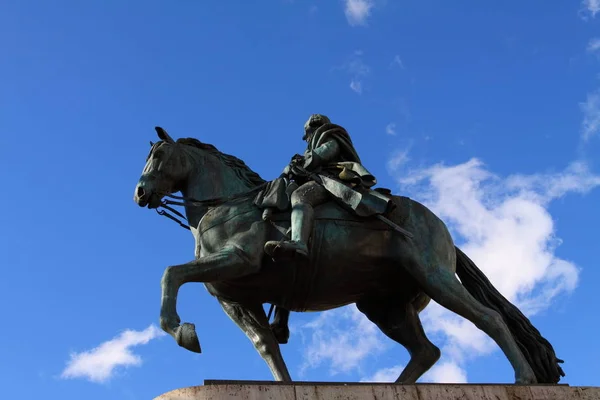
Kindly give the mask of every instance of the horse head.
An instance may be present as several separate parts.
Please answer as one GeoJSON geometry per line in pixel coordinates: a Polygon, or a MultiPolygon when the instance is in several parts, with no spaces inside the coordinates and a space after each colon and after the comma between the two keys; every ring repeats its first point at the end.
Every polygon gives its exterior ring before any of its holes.
{"type": "Polygon", "coordinates": [[[161,203],[162,198],[166,195],[179,191],[189,174],[189,163],[186,162],[186,154],[182,149],[183,145],[173,140],[163,128],[155,127],[160,141],[156,143],[151,143],[151,149],[146,161],[142,174],[136,186],[134,193],[134,200],[140,207],[157,208],[161,203]]]}

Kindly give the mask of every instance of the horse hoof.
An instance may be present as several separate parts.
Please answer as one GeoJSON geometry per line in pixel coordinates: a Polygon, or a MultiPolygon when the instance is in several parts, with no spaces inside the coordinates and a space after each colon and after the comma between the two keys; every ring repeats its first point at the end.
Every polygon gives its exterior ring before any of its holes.
{"type": "Polygon", "coordinates": [[[519,385],[529,385],[536,384],[538,383],[536,378],[535,375],[531,375],[531,376],[522,377],[517,379],[515,383],[519,385]]]}
{"type": "Polygon", "coordinates": [[[190,351],[197,353],[201,353],[201,349],[197,335],[195,329],[195,325],[191,323],[185,323],[177,328],[176,335],[176,340],[179,345],[184,348],[190,351]]]}
{"type": "Polygon", "coordinates": [[[271,324],[270,327],[276,339],[279,344],[284,344],[288,343],[290,332],[288,328],[286,327],[280,327],[279,325],[275,324],[271,324]]]}

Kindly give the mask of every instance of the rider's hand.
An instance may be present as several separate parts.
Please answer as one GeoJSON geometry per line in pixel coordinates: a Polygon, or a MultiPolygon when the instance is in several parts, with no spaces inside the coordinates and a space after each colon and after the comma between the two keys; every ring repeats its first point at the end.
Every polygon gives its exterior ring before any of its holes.
{"type": "Polygon", "coordinates": [[[303,166],[306,170],[311,171],[316,169],[321,163],[321,159],[318,155],[311,152],[305,157],[303,166]]]}
{"type": "Polygon", "coordinates": [[[299,154],[295,154],[291,159],[291,163],[302,163],[304,156],[303,156],[299,154]]]}

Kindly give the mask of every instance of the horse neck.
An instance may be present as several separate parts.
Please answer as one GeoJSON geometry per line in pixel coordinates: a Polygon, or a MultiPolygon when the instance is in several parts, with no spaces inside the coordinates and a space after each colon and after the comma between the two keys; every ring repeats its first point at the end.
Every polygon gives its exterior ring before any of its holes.
{"type": "MultiPolygon", "coordinates": [[[[206,155],[202,161],[194,163],[186,183],[181,191],[184,197],[200,201],[227,197],[247,191],[251,189],[246,182],[239,178],[233,169],[223,164],[217,157],[210,155],[206,155]]],[[[200,221],[209,209],[209,206],[186,205],[185,210],[189,225],[195,231],[200,221]]]]}

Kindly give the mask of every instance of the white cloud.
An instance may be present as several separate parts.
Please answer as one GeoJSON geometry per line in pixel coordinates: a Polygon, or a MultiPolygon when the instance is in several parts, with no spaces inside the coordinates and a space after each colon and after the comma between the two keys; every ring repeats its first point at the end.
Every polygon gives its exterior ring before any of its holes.
{"type": "Polygon", "coordinates": [[[402,69],[406,68],[405,67],[403,62],[399,55],[395,55],[395,56],[392,62],[392,66],[397,66],[401,68],[402,69]]]}
{"type": "Polygon", "coordinates": [[[549,295],[554,287],[564,285],[564,291],[572,290],[577,282],[577,270],[574,265],[555,256],[554,251],[559,243],[555,235],[553,218],[546,209],[549,202],[570,192],[585,193],[600,184],[600,177],[592,174],[583,163],[574,163],[564,171],[552,174],[513,175],[503,179],[489,172],[478,159],[472,159],[465,163],[448,167],[440,164],[414,172],[398,181],[408,186],[404,190],[412,190],[464,240],[463,248],[488,276],[498,289],[511,301],[532,300],[532,289],[549,284],[544,293],[549,295]]]}
{"type": "Polygon", "coordinates": [[[361,382],[395,382],[405,367],[402,365],[398,365],[393,367],[387,368],[383,368],[375,372],[372,376],[365,378],[361,379],[361,382]]]}
{"type": "Polygon", "coordinates": [[[589,170],[588,166],[585,162],[577,161],[572,163],[563,171],[555,173],[543,173],[528,175],[517,174],[510,176],[506,179],[507,188],[514,190],[520,190],[522,194],[529,197],[533,197],[542,204],[546,204],[554,199],[562,197],[570,192],[574,192],[584,194],[590,191],[600,184],[600,176],[596,175],[589,170]]]}
{"type": "Polygon", "coordinates": [[[306,349],[304,365],[302,369],[313,368],[325,363],[329,364],[331,374],[344,373],[359,368],[360,364],[365,358],[382,352],[386,347],[377,327],[373,324],[354,306],[350,306],[322,313],[311,322],[300,327],[300,329],[309,335],[306,349]]]}
{"type": "MultiPolygon", "coordinates": [[[[467,375],[465,370],[455,363],[445,361],[447,362],[440,362],[433,367],[426,373],[422,376],[421,382],[442,383],[467,383],[467,375]]],[[[371,376],[366,378],[361,379],[361,382],[395,382],[405,367],[402,365],[398,365],[393,367],[380,369],[371,376]]]]}
{"type": "MultiPolygon", "coordinates": [[[[556,236],[553,218],[547,208],[552,201],[570,193],[586,193],[600,185],[600,176],[591,173],[584,162],[574,162],[561,172],[525,175],[519,173],[504,178],[493,174],[477,159],[450,166],[439,164],[411,171],[407,169],[408,151],[395,153],[388,165],[391,174],[397,175],[402,192],[422,202],[447,223],[457,243],[486,274],[498,290],[530,316],[548,307],[556,296],[574,291],[578,283],[579,270],[571,261],[559,258],[555,252],[561,241],[556,236]]],[[[322,314],[310,325],[311,336],[305,357],[307,366],[312,367],[324,363],[329,364],[333,373],[358,371],[362,362],[383,352],[388,343],[376,327],[353,307],[344,311],[338,310],[322,314]]],[[[450,382],[466,382],[466,373],[461,366],[465,361],[499,350],[491,339],[471,323],[432,302],[421,315],[425,330],[432,341],[442,348],[442,359],[423,377],[421,381],[450,382]]],[[[394,381],[400,373],[402,366],[378,370],[365,381],[394,381]]]]}
{"type": "Polygon", "coordinates": [[[600,49],[600,38],[594,38],[589,41],[587,46],[586,48],[587,52],[592,53],[598,54],[598,53],[600,49]]]}
{"type": "Polygon", "coordinates": [[[392,122],[393,123],[389,123],[385,128],[385,130],[386,134],[391,135],[396,135],[396,124],[392,122]]]}
{"type": "Polygon", "coordinates": [[[364,53],[360,50],[355,50],[349,60],[340,67],[336,67],[333,69],[339,70],[343,70],[349,74],[351,79],[349,86],[352,90],[359,94],[362,94],[363,88],[363,82],[364,78],[370,74],[370,67],[363,61],[363,57],[364,53]]]}
{"type": "Polygon", "coordinates": [[[368,75],[370,72],[370,67],[363,62],[362,57],[364,54],[361,50],[355,51],[351,60],[346,64],[346,68],[349,73],[357,77],[362,77],[368,75]]]}
{"type": "Polygon", "coordinates": [[[100,383],[108,381],[113,375],[117,367],[121,367],[138,366],[142,364],[142,359],[131,351],[132,347],[146,344],[153,339],[163,336],[165,333],[153,324],[143,331],[127,330],[116,337],[106,342],[91,350],[71,354],[66,367],[60,376],[63,378],[85,378],[92,382],[100,383]]]}
{"type": "Polygon", "coordinates": [[[592,136],[597,135],[600,130],[600,90],[588,94],[585,102],[579,104],[583,113],[582,132],[582,139],[585,141],[589,140],[592,136]]]}
{"type": "Polygon", "coordinates": [[[432,302],[421,315],[422,322],[426,333],[434,341],[441,340],[437,345],[443,344],[442,349],[443,359],[450,360],[454,363],[460,364],[475,356],[487,355],[496,349],[495,343],[483,332],[474,326],[471,322],[460,317],[447,310],[436,303],[432,302]]]}
{"type": "Polygon", "coordinates": [[[397,171],[407,163],[410,159],[408,155],[409,152],[407,148],[406,150],[400,150],[395,152],[392,157],[388,161],[387,168],[390,173],[397,171]]]}
{"type": "Polygon", "coordinates": [[[348,23],[352,26],[366,25],[366,19],[371,15],[371,10],[374,6],[374,0],[345,0],[345,5],[344,10],[348,23]]]}
{"type": "Polygon", "coordinates": [[[362,85],[361,81],[354,79],[352,79],[349,86],[354,91],[359,94],[362,94],[362,85]]]}
{"type": "Polygon", "coordinates": [[[465,370],[455,363],[451,362],[443,362],[437,364],[423,376],[422,380],[423,382],[442,383],[467,383],[467,374],[465,370]]]}
{"type": "Polygon", "coordinates": [[[593,19],[597,13],[600,12],[600,0],[583,0],[581,4],[582,4],[582,8],[584,13],[590,15],[591,15],[593,19]]]}
{"type": "MultiPolygon", "coordinates": [[[[489,172],[479,160],[473,159],[465,163],[453,166],[438,165],[415,171],[399,179],[404,189],[426,204],[447,223],[461,247],[485,273],[500,292],[530,316],[546,308],[557,295],[571,292],[577,285],[579,272],[574,263],[555,256],[555,251],[560,242],[555,233],[553,219],[547,209],[550,202],[569,193],[585,193],[600,185],[600,177],[590,172],[585,164],[580,162],[573,163],[562,172],[527,175],[517,174],[503,178],[489,172]]],[[[488,354],[497,349],[496,345],[471,323],[453,314],[436,304],[432,304],[422,315],[426,333],[442,333],[445,343],[443,353],[456,363],[462,363],[466,358],[488,354]]]]}

